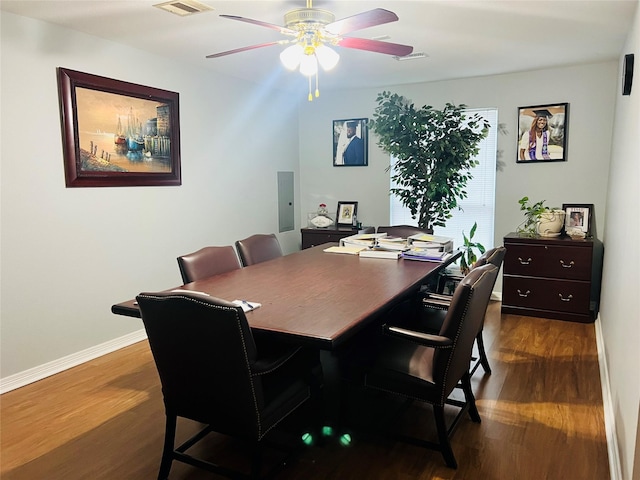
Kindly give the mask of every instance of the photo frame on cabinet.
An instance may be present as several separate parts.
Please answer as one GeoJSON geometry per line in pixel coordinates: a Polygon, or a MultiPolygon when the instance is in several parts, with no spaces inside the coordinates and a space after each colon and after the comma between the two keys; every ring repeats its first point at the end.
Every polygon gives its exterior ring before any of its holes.
{"type": "Polygon", "coordinates": [[[368,166],[368,118],[355,118],[351,119],[333,120],[333,166],[341,167],[346,166],[368,166]]]}
{"type": "Polygon", "coordinates": [[[355,215],[357,218],[357,212],[358,202],[354,201],[339,201],[337,208],[336,223],[338,227],[353,226],[353,219],[355,215]]]}
{"type": "Polygon", "coordinates": [[[179,120],[179,93],[107,78],[62,68],[57,68],[66,187],[156,186],[181,185],[180,137],[179,120]]]}
{"type": "Polygon", "coordinates": [[[565,232],[569,235],[576,231],[583,233],[585,237],[591,237],[593,233],[593,220],[594,204],[563,204],[563,210],[565,213],[565,232]]]}
{"type": "Polygon", "coordinates": [[[519,107],[518,114],[517,163],[555,162],[567,160],[568,117],[569,103],[564,103],[519,107]],[[541,129],[541,136],[537,135],[541,129]]]}

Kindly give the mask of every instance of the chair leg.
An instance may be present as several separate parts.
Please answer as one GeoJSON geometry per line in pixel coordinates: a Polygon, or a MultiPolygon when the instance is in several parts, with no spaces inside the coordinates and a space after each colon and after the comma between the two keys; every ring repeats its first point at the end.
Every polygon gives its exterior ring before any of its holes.
{"type": "Polygon", "coordinates": [[[250,479],[260,479],[260,474],[262,462],[262,446],[259,441],[254,447],[251,464],[250,479]]]}
{"type": "Polygon", "coordinates": [[[172,464],[177,420],[177,416],[167,412],[166,417],[165,434],[162,458],[158,476],[158,480],[164,480],[168,479],[169,474],[172,464]]]}
{"type": "Polygon", "coordinates": [[[321,379],[315,375],[312,375],[310,382],[310,395],[311,417],[311,421],[312,437],[314,442],[322,442],[322,428],[325,420],[324,403],[321,379]]]}
{"type": "Polygon", "coordinates": [[[434,405],[433,408],[436,425],[438,434],[440,450],[447,466],[454,469],[457,469],[457,462],[453,453],[450,443],[446,424],[444,414],[444,407],[434,405]]]}
{"type": "Polygon", "coordinates": [[[474,422],[478,423],[482,422],[478,412],[473,393],[471,387],[470,376],[467,372],[462,378],[461,381],[465,398],[469,408],[468,410],[471,418],[474,422]]]}
{"type": "Polygon", "coordinates": [[[479,354],[479,358],[482,366],[486,374],[492,374],[491,368],[489,364],[485,350],[482,332],[481,329],[476,337],[476,341],[478,348],[479,354]]]}

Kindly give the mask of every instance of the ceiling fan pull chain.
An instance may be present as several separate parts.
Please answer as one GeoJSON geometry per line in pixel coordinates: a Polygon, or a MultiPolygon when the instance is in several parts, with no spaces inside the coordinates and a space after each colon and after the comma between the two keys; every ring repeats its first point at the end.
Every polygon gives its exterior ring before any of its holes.
{"type": "Polygon", "coordinates": [[[318,77],[318,73],[317,71],[315,76],[316,80],[316,85],[315,96],[316,98],[319,97],[320,93],[319,92],[319,86],[318,88],[319,82],[318,77]]]}
{"type": "Polygon", "coordinates": [[[308,97],[308,101],[313,101],[312,90],[311,80],[311,76],[308,76],[309,90],[308,97]]]}

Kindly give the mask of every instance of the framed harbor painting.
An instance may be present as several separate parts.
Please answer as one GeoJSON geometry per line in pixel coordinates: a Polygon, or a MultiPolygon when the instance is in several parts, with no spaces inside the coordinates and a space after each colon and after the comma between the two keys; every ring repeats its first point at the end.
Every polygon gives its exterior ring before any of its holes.
{"type": "Polygon", "coordinates": [[[367,118],[354,118],[356,119],[333,120],[333,166],[368,166],[368,133],[367,118]]]}
{"type": "Polygon", "coordinates": [[[58,81],[66,187],[160,186],[181,185],[181,176],[179,121],[179,93],[107,78],[58,67],[58,81]]]}
{"type": "Polygon", "coordinates": [[[567,161],[568,103],[552,104],[522,107],[518,109],[517,163],[526,163],[560,161],[567,161]]]}

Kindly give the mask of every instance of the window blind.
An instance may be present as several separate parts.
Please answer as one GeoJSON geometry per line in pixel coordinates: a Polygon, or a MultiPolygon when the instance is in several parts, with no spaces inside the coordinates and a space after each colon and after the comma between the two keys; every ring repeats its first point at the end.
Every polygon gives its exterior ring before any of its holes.
{"type": "MultiPolygon", "coordinates": [[[[466,189],[468,196],[458,202],[461,210],[455,209],[451,212],[454,216],[447,221],[446,227],[435,227],[434,234],[453,238],[455,247],[463,245],[463,231],[468,236],[475,221],[478,225],[473,241],[481,244],[488,249],[494,247],[494,222],[497,149],[498,115],[497,108],[489,109],[466,109],[465,113],[469,115],[478,114],[487,120],[490,124],[488,136],[479,143],[479,154],[475,158],[479,161],[478,165],[471,170],[473,177],[467,184],[466,189]]],[[[417,220],[412,218],[409,210],[401,204],[398,198],[392,195],[390,199],[390,225],[399,225],[404,224],[417,226],[417,220]]],[[[395,161],[390,158],[392,175],[395,161]]],[[[391,180],[391,189],[396,186],[391,180]]]]}

